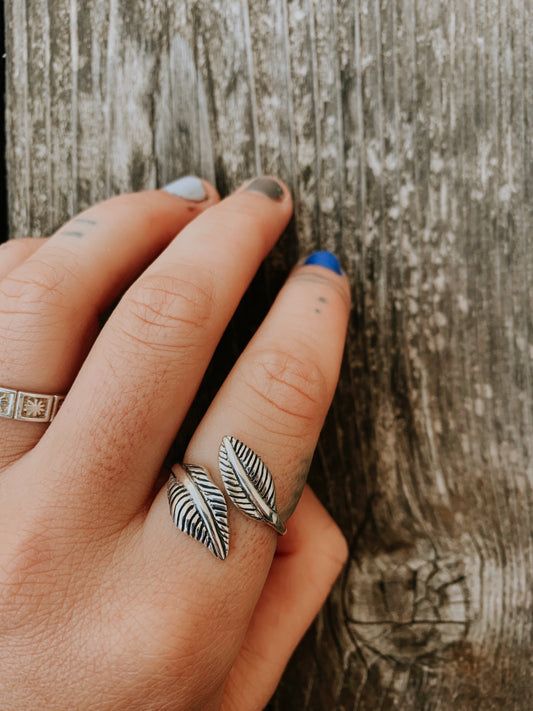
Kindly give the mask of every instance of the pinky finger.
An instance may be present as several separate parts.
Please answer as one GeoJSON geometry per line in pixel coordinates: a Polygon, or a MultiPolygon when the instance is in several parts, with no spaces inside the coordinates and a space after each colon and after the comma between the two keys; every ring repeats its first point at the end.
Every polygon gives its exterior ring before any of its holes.
{"type": "Polygon", "coordinates": [[[22,264],[25,260],[36,252],[43,244],[47,238],[28,238],[11,239],[0,245],[0,280],[7,276],[12,270],[22,264]]]}
{"type": "Polygon", "coordinates": [[[342,533],[310,488],[306,486],[300,501],[291,519],[291,524],[286,536],[278,539],[278,548],[262,593],[254,612],[239,654],[229,675],[224,693],[222,711],[247,711],[263,709],[274,692],[292,653],[324,603],[348,556],[347,543],[342,533]]]}

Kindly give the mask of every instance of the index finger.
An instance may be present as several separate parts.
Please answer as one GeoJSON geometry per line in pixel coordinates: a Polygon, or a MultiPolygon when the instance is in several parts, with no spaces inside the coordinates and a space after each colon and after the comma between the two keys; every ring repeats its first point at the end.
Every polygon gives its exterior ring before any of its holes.
{"type": "MultiPolygon", "coordinates": [[[[8,273],[0,282],[0,339],[2,346],[0,361],[0,386],[14,392],[64,394],[70,387],[98,330],[100,315],[135,278],[191,220],[219,199],[213,186],[189,176],[163,189],[120,195],[91,207],[67,222],[35,252],[8,273]],[[190,194],[191,184],[201,188],[202,200],[190,194]]],[[[33,422],[14,422],[4,414],[0,422],[0,434],[8,444],[0,455],[0,464],[9,463],[34,446],[46,426],[46,396],[32,399],[36,404],[35,412],[22,412],[36,418],[33,422]]]]}

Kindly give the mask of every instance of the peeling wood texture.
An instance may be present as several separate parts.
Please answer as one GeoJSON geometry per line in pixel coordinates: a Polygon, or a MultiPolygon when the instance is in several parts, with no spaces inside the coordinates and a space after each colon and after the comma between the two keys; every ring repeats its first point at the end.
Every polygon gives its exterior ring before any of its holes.
{"type": "MultiPolygon", "coordinates": [[[[7,5],[7,124],[11,236],[52,232],[69,214],[116,192],[161,185],[185,172],[199,173],[215,181],[223,194],[254,173],[277,173],[292,186],[297,207],[293,224],[259,277],[255,293],[263,308],[295,259],[319,246],[337,251],[352,282],[354,305],[341,383],[312,468],[311,482],[350,540],[351,561],[320,616],[296,654],[271,705],[272,711],[387,710],[418,711],[531,710],[532,699],[533,609],[533,425],[532,394],[533,330],[533,5],[530,0],[165,0],[8,0],[7,5]]],[[[231,355],[239,346],[240,324],[221,350],[231,355]]]]}

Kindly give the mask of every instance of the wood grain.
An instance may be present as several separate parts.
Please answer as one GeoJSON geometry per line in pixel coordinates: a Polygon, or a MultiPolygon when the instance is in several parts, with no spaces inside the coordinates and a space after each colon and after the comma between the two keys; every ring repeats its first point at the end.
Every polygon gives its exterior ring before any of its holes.
{"type": "Polygon", "coordinates": [[[533,270],[533,7],[530,0],[255,0],[167,0],[8,0],[7,5],[7,114],[10,236],[49,233],[73,212],[116,192],[160,185],[185,172],[202,173],[226,193],[251,174],[277,173],[293,187],[296,209],[293,225],[265,268],[264,285],[275,286],[297,256],[319,246],[337,251],[352,282],[354,305],[341,384],[322,437],[311,475],[313,485],[350,539],[351,560],[318,620],[295,655],[271,704],[272,711],[480,710],[531,710],[533,630],[532,452],[533,270]]]}

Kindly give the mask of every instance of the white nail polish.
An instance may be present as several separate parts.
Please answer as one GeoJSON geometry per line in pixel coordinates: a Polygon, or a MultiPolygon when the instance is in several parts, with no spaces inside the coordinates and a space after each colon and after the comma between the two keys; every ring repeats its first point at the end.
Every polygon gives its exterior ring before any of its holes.
{"type": "Polygon", "coordinates": [[[197,176],[185,176],[174,181],[163,187],[162,189],[172,194],[185,199],[198,202],[207,199],[207,194],[202,182],[197,176]]]}

